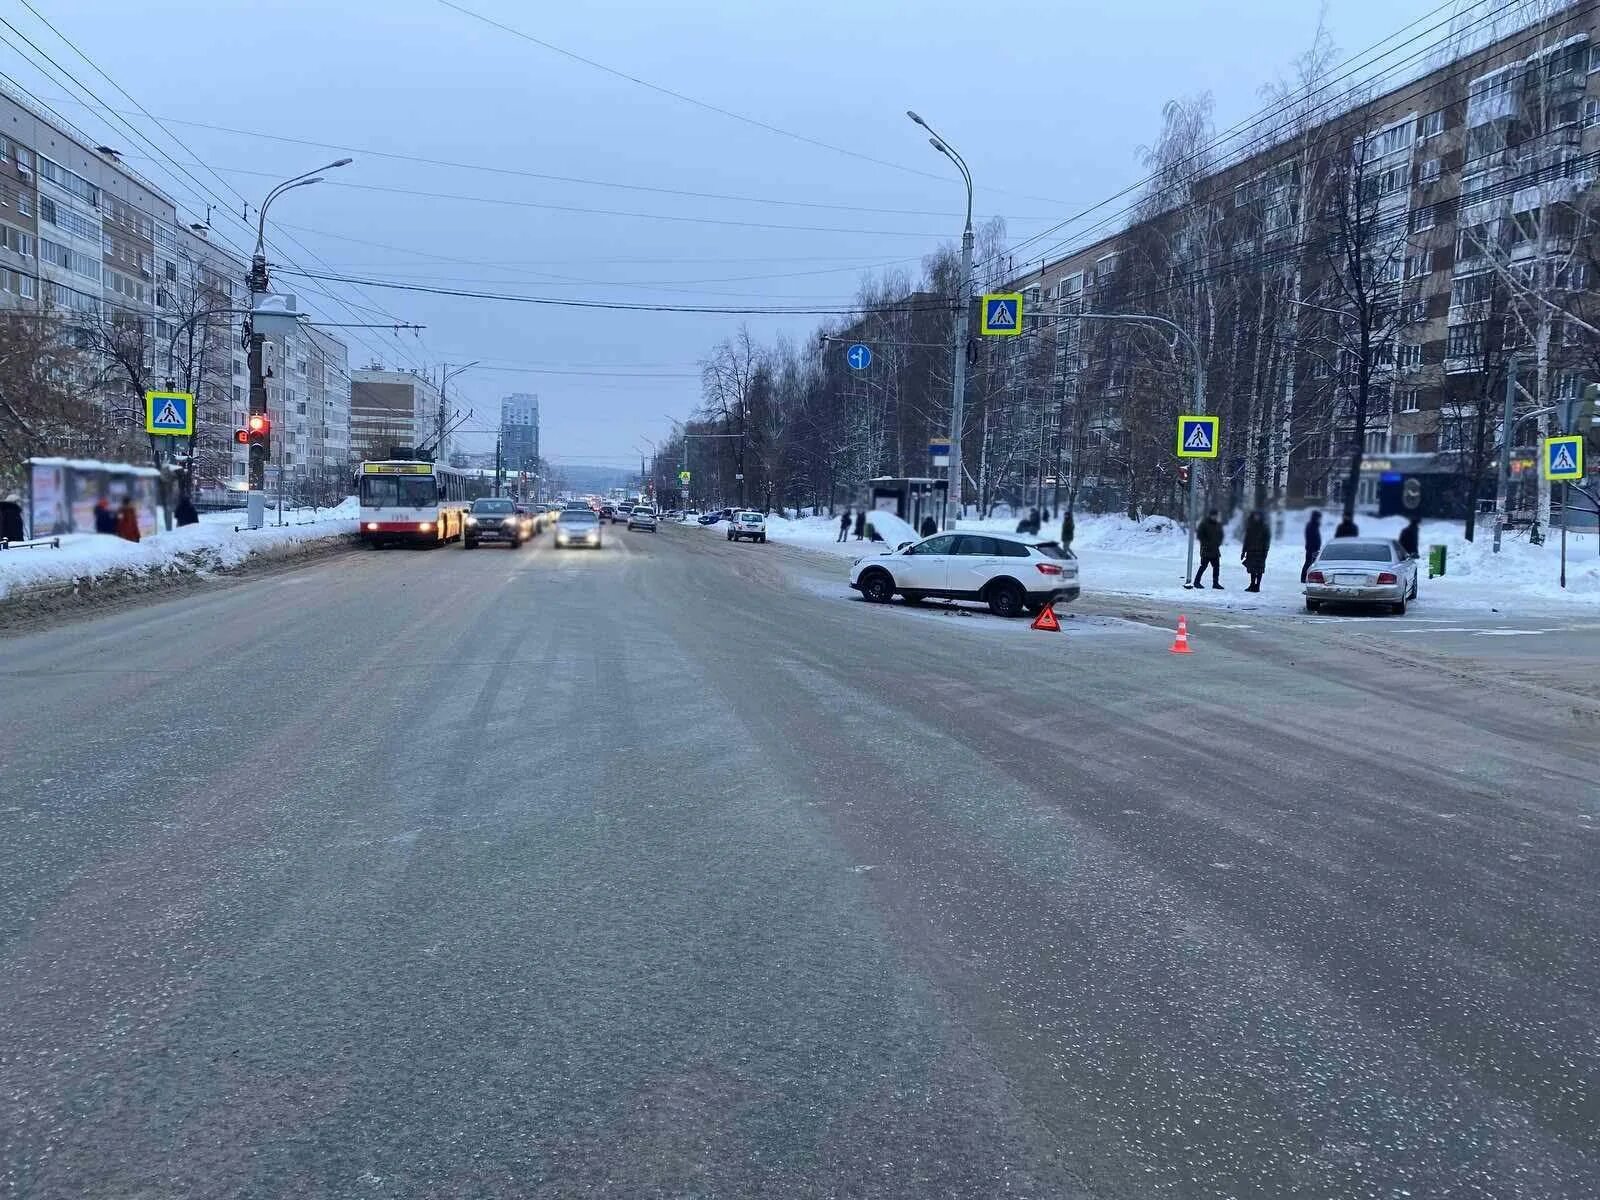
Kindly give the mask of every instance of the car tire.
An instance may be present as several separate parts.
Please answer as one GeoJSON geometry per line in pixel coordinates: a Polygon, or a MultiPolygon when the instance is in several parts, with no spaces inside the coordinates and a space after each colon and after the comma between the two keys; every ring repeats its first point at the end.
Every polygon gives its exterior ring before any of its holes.
{"type": "Polygon", "coordinates": [[[767,540],[766,536],[763,532],[757,539],[760,544],[765,544],[767,540]]]}
{"type": "Polygon", "coordinates": [[[1391,609],[1394,615],[1405,615],[1407,611],[1407,601],[1403,597],[1401,600],[1392,604],[1391,609]]]}
{"type": "Polygon", "coordinates": [[[476,548],[477,544],[476,540],[468,538],[463,538],[463,545],[465,550],[471,550],[476,548]]]}
{"type": "Polygon", "coordinates": [[[986,600],[992,615],[1003,618],[1013,618],[1023,615],[1026,603],[1026,595],[1017,583],[1007,578],[993,583],[987,588],[986,600]]]}
{"type": "Polygon", "coordinates": [[[1321,609],[1322,601],[1308,598],[1304,602],[1305,609],[1309,612],[1316,612],[1321,609]]]}
{"type": "Polygon", "coordinates": [[[864,573],[858,582],[861,593],[866,600],[873,603],[888,603],[893,597],[895,589],[892,577],[888,572],[880,568],[874,568],[864,573]]]}

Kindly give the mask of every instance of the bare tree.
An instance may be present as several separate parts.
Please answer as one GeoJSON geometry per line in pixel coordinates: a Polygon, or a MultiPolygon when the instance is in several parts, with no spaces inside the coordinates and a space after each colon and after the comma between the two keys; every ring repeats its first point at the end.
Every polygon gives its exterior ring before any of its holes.
{"type": "Polygon", "coordinates": [[[48,309],[29,312],[10,312],[0,315],[0,491],[21,484],[21,463],[30,456],[56,454],[99,457],[113,453],[122,440],[121,433],[92,395],[86,358],[60,314],[48,309]]]}

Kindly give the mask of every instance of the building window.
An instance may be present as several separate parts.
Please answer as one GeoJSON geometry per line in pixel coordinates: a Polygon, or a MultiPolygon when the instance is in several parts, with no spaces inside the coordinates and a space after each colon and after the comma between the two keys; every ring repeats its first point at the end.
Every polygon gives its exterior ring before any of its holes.
{"type": "Polygon", "coordinates": [[[1417,435],[1413,433],[1395,434],[1393,438],[1393,452],[1399,454],[1411,454],[1416,452],[1417,444],[1417,435]]]}
{"type": "Polygon", "coordinates": [[[1426,184],[1437,180],[1440,176],[1441,164],[1439,158],[1433,158],[1423,161],[1419,173],[1419,179],[1421,183],[1426,184]]]}
{"type": "Polygon", "coordinates": [[[31,196],[28,190],[24,189],[18,192],[17,201],[17,209],[20,215],[32,215],[33,211],[33,206],[31,196]]]}
{"type": "Polygon", "coordinates": [[[1421,366],[1422,358],[1422,348],[1420,344],[1412,344],[1402,343],[1398,348],[1397,364],[1400,369],[1415,369],[1421,366]]]}
{"type": "Polygon", "coordinates": [[[1418,254],[1407,256],[1404,265],[1404,276],[1408,279],[1418,278],[1428,275],[1431,271],[1431,260],[1432,256],[1430,251],[1424,251],[1418,254]]]}
{"type": "Polygon", "coordinates": [[[1479,355],[1483,349],[1485,325],[1483,321],[1450,326],[1447,338],[1447,358],[1463,358],[1479,355]]]}
{"type": "Polygon", "coordinates": [[[1419,138],[1424,140],[1442,133],[1444,128],[1444,110],[1437,110],[1421,116],[1418,128],[1419,138]]]}
{"type": "Polygon", "coordinates": [[[1434,227],[1435,223],[1435,210],[1433,205],[1426,205],[1413,211],[1411,224],[1414,232],[1425,231],[1434,227]]]}
{"type": "Polygon", "coordinates": [[[1405,388],[1400,391],[1401,411],[1407,413],[1414,413],[1420,411],[1420,388],[1405,388]]]}
{"type": "Polygon", "coordinates": [[[1381,454],[1387,452],[1388,446],[1388,430],[1368,430],[1365,435],[1364,452],[1368,454],[1381,454]]]}

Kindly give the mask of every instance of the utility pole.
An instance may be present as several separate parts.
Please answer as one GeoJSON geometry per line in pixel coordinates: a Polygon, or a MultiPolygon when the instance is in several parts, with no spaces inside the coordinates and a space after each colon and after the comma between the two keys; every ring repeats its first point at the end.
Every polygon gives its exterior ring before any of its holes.
{"type": "Polygon", "coordinates": [[[952,527],[962,511],[962,457],[961,436],[963,423],[969,331],[969,310],[974,242],[972,219],[973,187],[971,174],[963,158],[916,112],[908,110],[906,115],[915,123],[928,131],[932,146],[956,165],[966,185],[966,217],[962,240],[961,272],[958,286],[954,330],[949,477],[947,495],[948,527],[952,527]]]}
{"type": "Polygon", "coordinates": [[[1502,440],[1497,488],[1496,517],[1493,538],[1493,552],[1497,554],[1501,551],[1502,530],[1509,516],[1509,491],[1511,444],[1514,430],[1514,406],[1516,386],[1516,357],[1508,357],[1506,365],[1506,383],[1504,401],[1502,440]]]}
{"type": "Polygon", "coordinates": [[[503,465],[502,460],[502,447],[503,435],[497,434],[496,451],[496,461],[494,485],[494,494],[497,498],[501,494],[503,465]]]}

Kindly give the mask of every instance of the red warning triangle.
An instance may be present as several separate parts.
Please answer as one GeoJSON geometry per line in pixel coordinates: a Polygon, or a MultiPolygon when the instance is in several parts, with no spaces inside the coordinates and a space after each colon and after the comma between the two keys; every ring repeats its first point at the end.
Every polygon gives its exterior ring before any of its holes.
{"type": "Polygon", "coordinates": [[[1053,609],[1053,605],[1046,604],[1031,624],[1031,629],[1055,632],[1059,632],[1061,627],[1053,609]]]}

